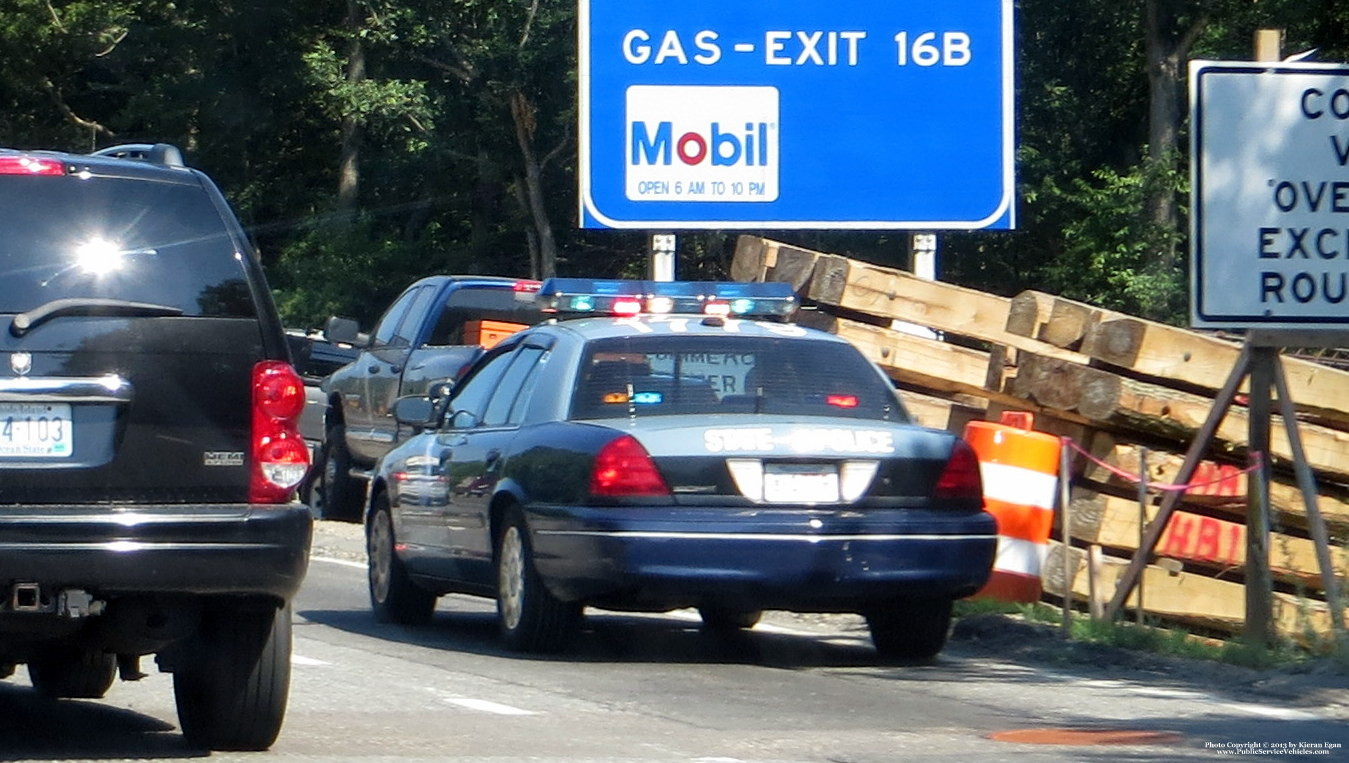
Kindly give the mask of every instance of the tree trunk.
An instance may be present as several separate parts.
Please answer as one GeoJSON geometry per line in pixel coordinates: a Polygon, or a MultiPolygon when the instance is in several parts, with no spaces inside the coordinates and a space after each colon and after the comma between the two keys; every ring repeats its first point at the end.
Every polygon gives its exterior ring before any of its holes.
{"type": "MultiPolygon", "coordinates": [[[[1145,46],[1150,93],[1148,162],[1151,170],[1146,176],[1152,178],[1163,177],[1173,171],[1180,156],[1181,109],[1182,105],[1180,94],[1184,67],[1194,42],[1209,22],[1209,2],[1203,2],[1183,29],[1178,7],[1183,0],[1147,0],[1144,10],[1145,46]]],[[[1178,201],[1168,183],[1159,183],[1150,188],[1147,205],[1149,219],[1161,232],[1177,231],[1179,224],[1178,201]]],[[[1174,237],[1159,238],[1159,270],[1164,272],[1175,267],[1178,255],[1174,237]]]]}
{"type": "Polygon", "coordinates": [[[518,145],[520,149],[523,167],[523,197],[538,247],[538,270],[537,277],[546,279],[556,275],[557,247],[551,224],[547,214],[542,185],[542,165],[534,152],[533,141],[535,109],[524,94],[518,91],[512,94],[510,104],[518,145]]]}
{"type": "MultiPolygon", "coordinates": [[[[337,197],[337,207],[343,219],[349,222],[353,217],[357,206],[359,190],[359,157],[362,132],[362,124],[355,113],[347,113],[342,120],[337,197]]],[[[364,52],[359,32],[362,22],[360,4],[355,0],[348,0],[346,23],[350,39],[347,78],[349,84],[355,85],[365,80],[366,76],[364,52]]]]}

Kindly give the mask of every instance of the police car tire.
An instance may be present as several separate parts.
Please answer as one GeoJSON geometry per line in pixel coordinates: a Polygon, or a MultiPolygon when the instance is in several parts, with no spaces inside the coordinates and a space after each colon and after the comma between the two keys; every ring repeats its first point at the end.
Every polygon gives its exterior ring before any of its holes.
{"type": "Polygon", "coordinates": [[[411,581],[402,562],[396,554],[394,532],[387,494],[381,494],[376,498],[367,533],[368,581],[369,596],[374,616],[377,622],[410,625],[421,625],[431,621],[437,597],[411,581]]]}
{"type": "Polygon", "coordinates": [[[583,608],[581,602],[565,602],[552,595],[543,583],[534,565],[533,552],[524,518],[518,507],[511,507],[506,512],[496,551],[498,620],[503,639],[510,649],[530,653],[554,653],[565,649],[579,627],[583,608]]]}
{"type": "Polygon", "coordinates": [[[953,601],[945,598],[912,598],[886,602],[865,613],[873,643],[879,655],[884,659],[909,660],[926,660],[934,657],[945,645],[950,628],[953,601]]]}
{"type": "Polygon", "coordinates": [[[740,610],[714,606],[705,606],[697,608],[705,629],[716,631],[729,631],[753,628],[760,621],[762,614],[762,610],[740,610]]]}
{"type": "Polygon", "coordinates": [[[52,648],[27,664],[31,684],[38,692],[49,698],[96,699],[102,698],[110,688],[115,678],[116,658],[112,653],[79,649],[52,648]]]}

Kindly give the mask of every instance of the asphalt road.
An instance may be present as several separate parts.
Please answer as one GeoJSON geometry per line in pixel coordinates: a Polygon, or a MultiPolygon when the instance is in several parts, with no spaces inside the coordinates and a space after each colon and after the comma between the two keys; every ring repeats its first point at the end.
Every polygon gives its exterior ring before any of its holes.
{"type": "MultiPolygon", "coordinates": [[[[464,597],[443,598],[434,622],[423,628],[381,627],[369,616],[358,527],[322,522],[307,581],[296,604],[294,676],[287,724],[271,753],[209,755],[210,760],[379,761],[526,761],[580,763],[765,763],[769,761],[872,763],[895,761],[1151,761],[1206,760],[1244,752],[1264,759],[1331,760],[1345,758],[1349,732],[1342,709],[1303,700],[1222,693],[1164,674],[1111,675],[1109,669],[1059,669],[980,654],[955,644],[932,665],[878,666],[860,620],[844,617],[805,617],[772,613],[750,633],[719,639],[700,631],[694,614],[631,615],[591,611],[574,653],[544,660],[506,653],[497,641],[490,602],[464,597]],[[997,739],[1001,733],[1065,729],[1079,732],[1074,744],[1035,744],[997,739]],[[1100,745],[1108,733],[1144,732],[1148,735],[1100,745]]],[[[131,759],[190,761],[209,756],[184,745],[177,731],[169,675],[155,674],[138,683],[118,683],[103,702],[45,702],[30,690],[23,669],[0,685],[0,759],[45,761],[131,759]]]]}

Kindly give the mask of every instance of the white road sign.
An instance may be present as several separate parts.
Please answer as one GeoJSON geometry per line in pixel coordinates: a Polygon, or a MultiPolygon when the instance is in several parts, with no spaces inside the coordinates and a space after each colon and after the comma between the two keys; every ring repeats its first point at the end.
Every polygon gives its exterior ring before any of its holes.
{"type": "Polygon", "coordinates": [[[1342,328],[1349,323],[1349,65],[1192,61],[1190,67],[1192,122],[1192,231],[1191,242],[1192,326],[1203,328],[1342,328]]]}

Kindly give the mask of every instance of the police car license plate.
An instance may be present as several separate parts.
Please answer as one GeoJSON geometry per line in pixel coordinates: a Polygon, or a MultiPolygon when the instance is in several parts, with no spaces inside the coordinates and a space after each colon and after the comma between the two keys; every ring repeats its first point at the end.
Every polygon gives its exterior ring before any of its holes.
{"type": "Polygon", "coordinates": [[[71,417],[71,405],[64,403],[0,403],[0,457],[43,458],[62,458],[71,456],[73,451],[73,423],[71,417]]]}
{"type": "Polygon", "coordinates": [[[784,464],[764,463],[764,501],[778,503],[808,503],[837,502],[839,498],[839,482],[837,470],[834,466],[826,464],[784,464]]]}

